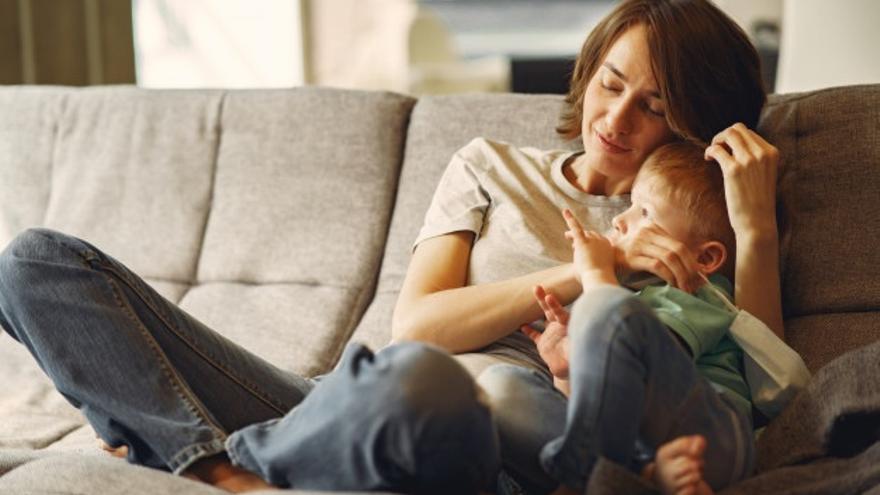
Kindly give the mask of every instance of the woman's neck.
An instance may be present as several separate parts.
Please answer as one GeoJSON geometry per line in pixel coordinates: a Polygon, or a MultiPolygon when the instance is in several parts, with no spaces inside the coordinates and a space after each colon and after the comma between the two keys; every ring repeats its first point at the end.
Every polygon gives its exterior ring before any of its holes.
{"type": "Polygon", "coordinates": [[[582,154],[577,156],[563,167],[563,173],[567,180],[575,187],[580,190],[589,194],[600,196],[613,196],[630,193],[634,181],[634,177],[621,178],[614,178],[604,175],[596,170],[584,159],[585,155],[582,154]]]}

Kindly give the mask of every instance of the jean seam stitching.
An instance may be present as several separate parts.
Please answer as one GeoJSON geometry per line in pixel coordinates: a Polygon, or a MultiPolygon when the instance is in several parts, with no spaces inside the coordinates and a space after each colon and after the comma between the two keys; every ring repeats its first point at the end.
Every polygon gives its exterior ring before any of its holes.
{"type": "Polygon", "coordinates": [[[216,454],[225,451],[225,439],[214,439],[207,442],[203,442],[189,445],[178,451],[167,464],[174,474],[179,474],[190,466],[200,458],[216,454]]]}
{"type": "Polygon", "coordinates": [[[209,414],[198,405],[197,399],[185,390],[183,379],[176,374],[173,367],[167,360],[154,338],[146,329],[120,294],[118,286],[110,275],[104,274],[119,307],[135,324],[140,332],[145,338],[159,361],[160,366],[172,384],[173,391],[186,403],[189,411],[203,421],[222,438],[226,438],[226,433],[210,419],[209,414]]]}
{"type": "Polygon", "coordinates": [[[206,351],[195,344],[192,340],[187,338],[170,320],[165,313],[155,306],[126,276],[111,265],[99,262],[100,267],[116,276],[126,284],[139,298],[165,325],[174,334],[207,362],[254,396],[268,405],[282,415],[286,413],[288,409],[283,406],[281,402],[272,397],[262,389],[248,380],[238,377],[206,351]]]}

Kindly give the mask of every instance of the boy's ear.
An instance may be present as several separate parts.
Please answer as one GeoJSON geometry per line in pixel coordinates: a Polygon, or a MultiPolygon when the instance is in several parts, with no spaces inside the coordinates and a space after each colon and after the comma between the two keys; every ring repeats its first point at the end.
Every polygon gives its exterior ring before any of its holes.
{"type": "Polygon", "coordinates": [[[718,241],[707,241],[702,243],[696,248],[697,262],[700,272],[707,276],[720,270],[724,265],[728,257],[727,249],[724,244],[718,241]]]}

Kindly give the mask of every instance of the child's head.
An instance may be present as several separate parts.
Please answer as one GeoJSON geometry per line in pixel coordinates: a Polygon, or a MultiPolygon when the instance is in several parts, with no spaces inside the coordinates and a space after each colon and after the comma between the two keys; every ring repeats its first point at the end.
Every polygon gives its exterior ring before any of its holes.
{"type": "Polygon", "coordinates": [[[634,231],[650,224],[658,226],[671,237],[687,245],[695,255],[701,272],[708,275],[719,271],[732,279],[735,248],[735,238],[727,212],[722,172],[716,162],[704,161],[704,148],[689,142],[676,142],[659,147],[647,159],[638,173],[632,189],[632,206],[612,220],[616,231],[612,234],[612,240],[617,247],[625,251],[630,248],[634,231]]]}

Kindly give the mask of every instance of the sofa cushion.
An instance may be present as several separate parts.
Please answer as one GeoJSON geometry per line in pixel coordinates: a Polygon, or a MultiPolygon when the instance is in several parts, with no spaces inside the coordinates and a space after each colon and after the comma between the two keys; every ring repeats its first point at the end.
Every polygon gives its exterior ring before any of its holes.
{"type": "Polygon", "coordinates": [[[452,155],[476,136],[513,143],[519,146],[532,146],[548,149],[577,147],[580,142],[563,142],[554,131],[562,103],[562,97],[550,95],[475,94],[465,95],[421,97],[413,110],[408,129],[404,161],[387,244],[375,297],[354,335],[354,339],[364,342],[374,347],[381,347],[390,340],[391,316],[409,261],[413,242],[421,226],[435,188],[452,155]]]}
{"type": "Polygon", "coordinates": [[[178,91],[156,92],[127,87],[70,90],[65,96],[53,150],[51,190],[43,225],[86,239],[117,258],[142,276],[173,281],[191,280],[194,276],[203,231],[209,208],[214,165],[219,136],[217,123],[222,93],[218,91],[178,91]]]}
{"type": "Polygon", "coordinates": [[[339,355],[371,297],[383,251],[402,154],[406,122],[414,99],[388,93],[306,88],[290,91],[246,91],[230,93],[224,102],[221,125],[223,131],[218,156],[212,208],[207,227],[195,286],[180,304],[214,328],[276,363],[298,372],[312,374],[328,370],[339,355]]]}
{"type": "Polygon", "coordinates": [[[109,456],[85,456],[77,454],[54,454],[27,462],[12,470],[0,478],[0,493],[39,494],[92,495],[98,493],[118,493],[151,495],[159,493],[184,493],[194,495],[219,495],[229,493],[208,485],[177,476],[173,476],[166,472],[129,464],[125,460],[109,456]]]}
{"type": "Polygon", "coordinates": [[[29,448],[36,449],[43,448],[62,438],[85,423],[83,416],[54,390],[54,386],[37,365],[25,347],[15,342],[4,333],[0,331],[0,374],[3,378],[4,385],[0,390],[0,447],[29,448]]]}
{"type": "Polygon", "coordinates": [[[53,148],[57,130],[57,124],[65,91],[49,87],[25,87],[0,90],[0,180],[0,246],[4,246],[19,232],[30,226],[42,223],[49,197],[53,148]]]}
{"type": "Polygon", "coordinates": [[[880,338],[880,329],[875,312],[880,309],[880,281],[876,268],[880,263],[880,252],[876,248],[876,237],[880,229],[880,217],[874,214],[880,200],[880,85],[837,88],[773,97],[763,115],[760,127],[762,134],[780,149],[783,165],[779,180],[782,288],[787,338],[813,369],[846,351],[880,338]]]}
{"type": "MultiPolygon", "coordinates": [[[[24,495],[52,494],[77,495],[92,495],[100,493],[108,493],[134,495],[150,495],[172,493],[184,493],[188,495],[222,495],[230,492],[163,471],[129,464],[125,460],[106,455],[91,455],[0,449],[0,493],[24,495]]],[[[306,490],[262,490],[248,493],[256,494],[319,495],[326,493],[306,490]]],[[[353,492],[335,492],[339,495],[358,495],[353,492]]],[[[390,493],[369,492],[374,495],[394,495],[390,493]]]]}
{"type": "Polygon", "coordinates": [[[785,322],[787,343],[800,353],[809,369],[814,372],[837,357],[850,351],[880,339],[880,320],[876,311],[864,312],[830,313],[787,318],[785,322]]]}

